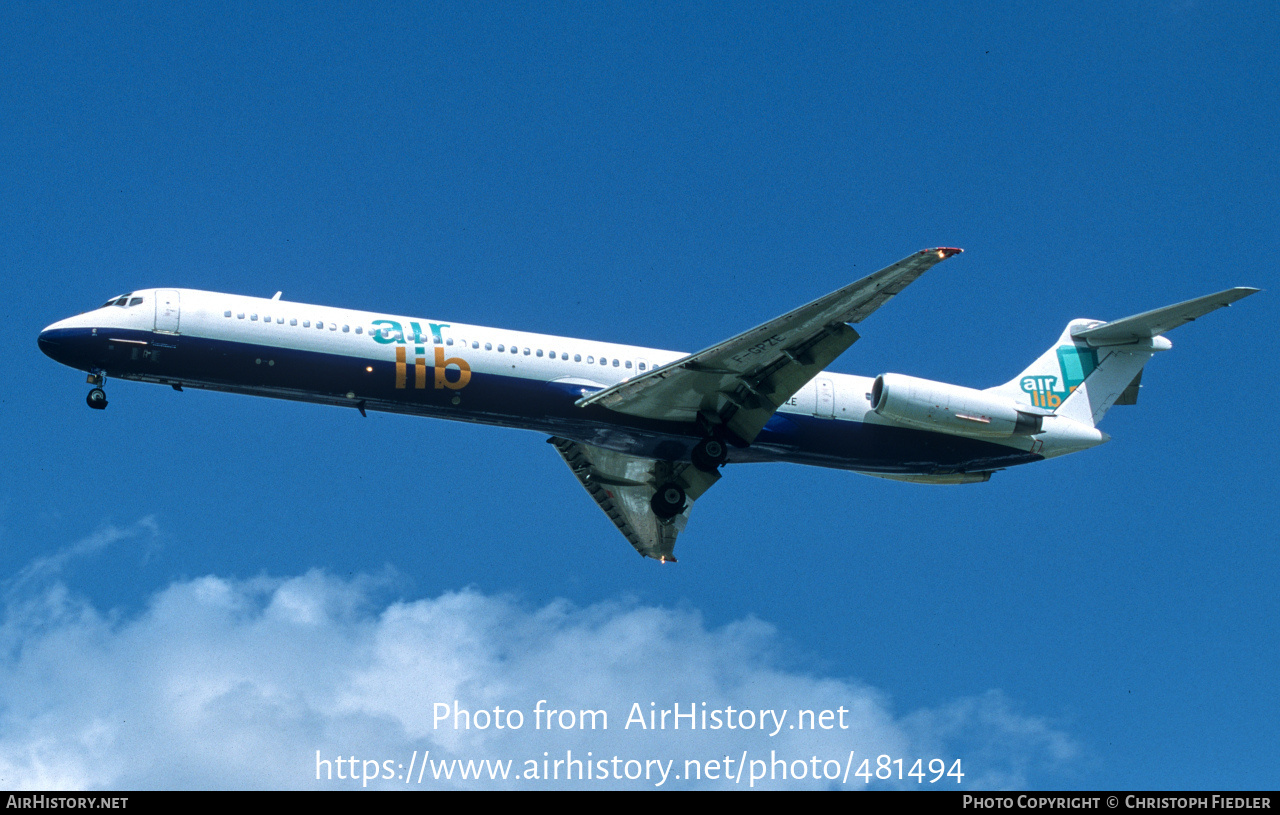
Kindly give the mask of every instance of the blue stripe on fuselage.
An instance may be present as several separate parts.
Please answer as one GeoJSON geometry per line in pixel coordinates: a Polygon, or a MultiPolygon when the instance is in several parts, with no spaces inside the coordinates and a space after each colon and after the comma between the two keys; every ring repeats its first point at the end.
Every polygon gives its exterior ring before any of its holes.
{"type": "MultiPolygon", "coordinates": [[[[181,335],[132,330],[76,328],[43,332],[39,347],[56,361],[83,370],[101,370],[111,377],[355,407],[362,402],[366,409],[468,421],[533,430],[642,457],[685,460],[698,436],[693,425],[631,417],[599,406],[578,407],[574,404],[584,393],[583,386],[529,379],[485,369],[471,355],[471,379],[463,389],[435,388],[434,367],[429,367],[424,388],[416,388],[412,363],[408,366],[405,387],[397,389],[395,361],[181,335]]],[[[988,470],[1040,460],[1040,456],[986,441],[893,426],[780,412],[774,416],[749,448],[731,450],[731,462],[784,461],[844,469],[901,474],[988,470]]],[[[449,372],[448,379],[456,383],[457,371],[449,372]]]]}

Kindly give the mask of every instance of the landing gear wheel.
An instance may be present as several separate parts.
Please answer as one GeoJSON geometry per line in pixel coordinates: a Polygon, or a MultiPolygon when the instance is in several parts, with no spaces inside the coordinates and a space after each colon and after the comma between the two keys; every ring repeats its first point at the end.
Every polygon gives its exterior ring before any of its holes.
{"type": "Polygon", "coordinates": [[[728,458],[728,451],[724,442],[716,438],[709,437],[702,440],[694,446],[691,455],[691,460],[695,467],[703,472],[714,473],[721,465],[725,464],[728,458]]]}
{"type": "Polygon", "coordinates": [[[88,394],[86,398],[86,402],[90,408],[101,410],[106,408],[108,403],[103,389],[94,387],[88,394]]]}
{"type": "Polygon", "coordinates": [[[662,520],[670,520],[683,511],[686,499],[685,489],[675,482],[668,482],[658,488],[651,500],[651,508],[656,516],[662,520]]]}

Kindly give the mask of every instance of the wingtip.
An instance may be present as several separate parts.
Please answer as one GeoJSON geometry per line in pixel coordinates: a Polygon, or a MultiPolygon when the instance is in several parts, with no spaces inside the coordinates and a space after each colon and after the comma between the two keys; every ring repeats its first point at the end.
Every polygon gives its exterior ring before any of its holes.
{"type": "Polygon", "coordinates": [[[924,255],[937,253],[939,260],[948,258],[954,255],[962,253],[964,250],[960,248],[950,247],[938,247],[936,248],[921,250],[920,254],[924,255]]]}
{"type": "Polygon", "coordinates": [[[1261,289],[1250,287],[1235,287],[1218,293],[1224,300],[1224,305],[1229,305],[1261,291],[1261,289]]]}

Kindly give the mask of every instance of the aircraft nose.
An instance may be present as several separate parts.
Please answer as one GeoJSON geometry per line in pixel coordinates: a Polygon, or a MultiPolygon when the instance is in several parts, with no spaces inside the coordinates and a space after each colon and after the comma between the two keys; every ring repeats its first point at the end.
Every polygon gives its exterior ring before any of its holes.
{"type": "Polygon", "coordinates": [[[71,364],[70,358],[74,353],[77,347],[76,340],[77,329],[66,320],[62,320],[48,326],[40,332],[37,342],[40,349],[44,354],[54,360],[64,364],[71,364]]]}
{"type": "Polygon", "coordinates": [[[38,345],[41,351],[52,358],[54,356],[59,345],[55,332],[56,323],[42,330],[38,337],[38,345]]]}

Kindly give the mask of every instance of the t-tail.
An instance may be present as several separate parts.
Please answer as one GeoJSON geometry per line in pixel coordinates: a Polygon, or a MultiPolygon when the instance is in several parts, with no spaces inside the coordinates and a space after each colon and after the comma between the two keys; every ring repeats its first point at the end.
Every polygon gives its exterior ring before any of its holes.
{"type": "Polygon", "coordinates": [[[986,391],[1051,411],[1056,415],[1095,427],[1112,405],[1136,404],[1144,364],[1155,354],[1173,347],[1163,334],[1203,315],[1255,293],[1259,289],[1238,287],[1177,304],[1108,322],[1080,319],[1070,322],[1056,343],[1023,372],[1007,383],[986,391]]]}

